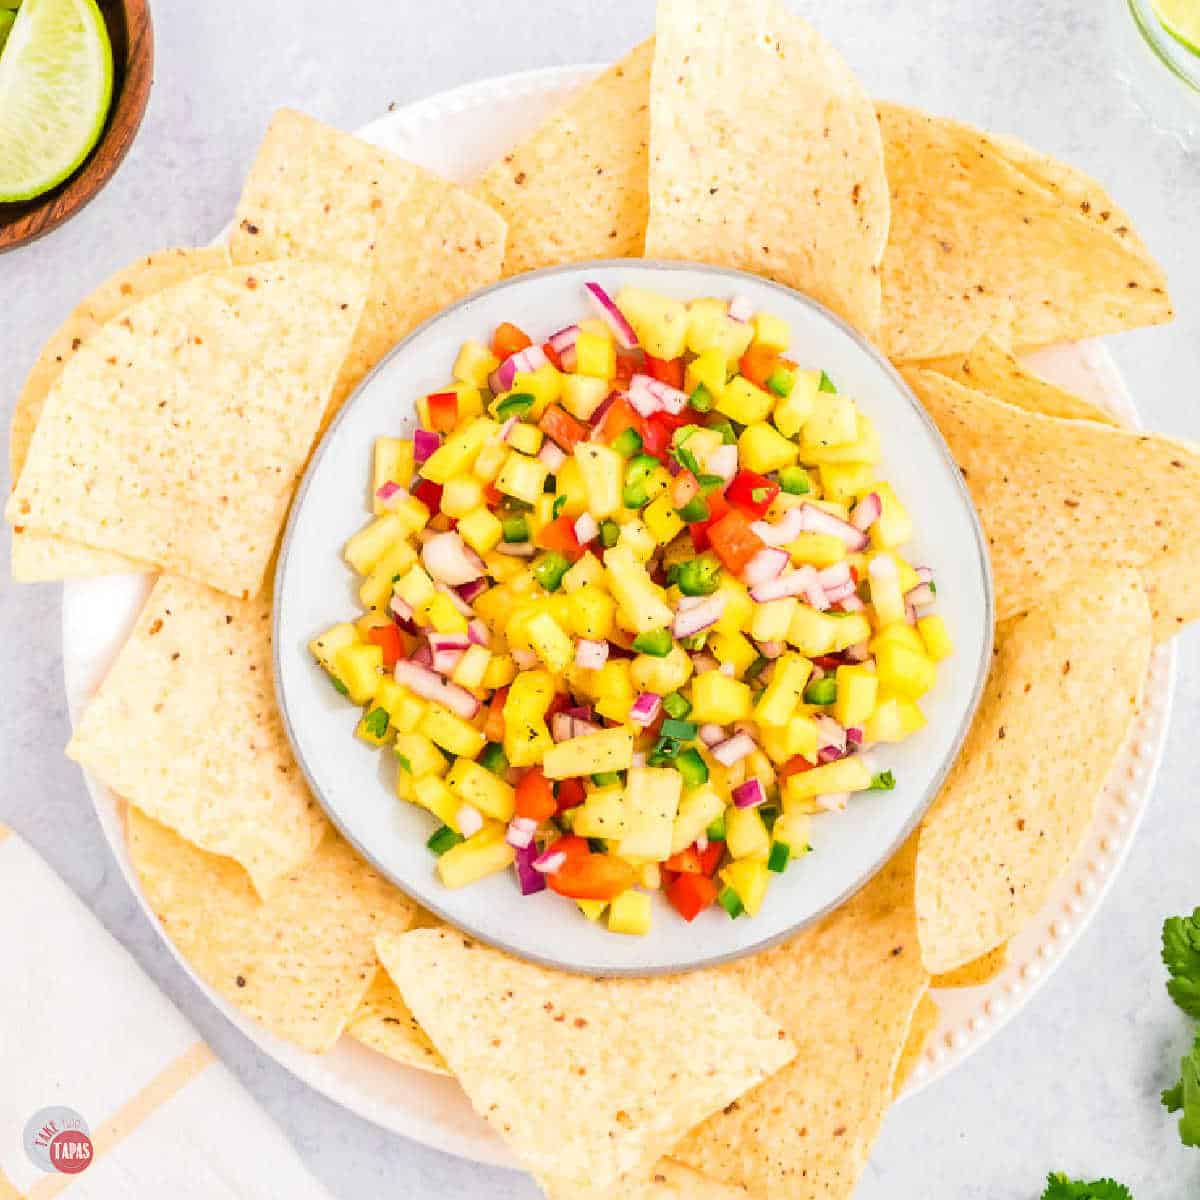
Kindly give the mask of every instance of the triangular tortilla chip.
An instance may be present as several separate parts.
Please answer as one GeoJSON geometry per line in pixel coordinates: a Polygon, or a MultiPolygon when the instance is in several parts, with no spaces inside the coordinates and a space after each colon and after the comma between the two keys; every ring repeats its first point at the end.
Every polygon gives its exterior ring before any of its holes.
{"type": "Polygon", "coordinates": [[[330,398],[330,416],[364,376],[408,331],[461,297],[498,279],[504,252],[505,224],[496,213],[461,188],[428,171],[293,110],[280,109],[273,118],[243,188],[230,240],[234,262],[244,263],[281,258],[331,259],[369,273],[370,289],[353,345],[330,398]]]}
{"type": "MultiPolygon", "coordinates": [[[[226,246],[195,249],[182,248],[168,249],[145,256],[114,274],[77,305],[59,329],[47,341],[29,373],[14,408],[10,432],[10,476],[14,486],[21,473],[46,396],[66,364],[83,343],[103,325],[140,300],[202,272],[230,265],[226,246]]],[[[14,529],[12,544],[12,575],[19,582],[38,582],[109,573],[153,571],[149,565],[112,553],[32,530],[14,529]]]]}
{"type": "Polygon", "coordinates": [[[312,855],[328,826],[294,759],[275,703],[271,656],[271,604],[267,596],[245,602],[177,577],[163,576],[157,581],[128,640],[86,709],[66,752],[121,795],[204,850],[238,860],[263,895],[312,855]]]}
{"type": "Polygon", "coordinates": [[[558,1188],[546,1193],[548,1200],[749,1200],[749,1193],[743,1188],[722,1184],[669,1159],[663,1159],[656,1164],[648,1179],[622,1179],[615,1184],[601,1189],[558,1188]]]}
{"type": "Polygon", "coordinates": [[[988,685],[960,756],[921,829],[917,871],[917,905],[922,956],[932,974],[945,973],[982,956],[1020,931],[1041,907],[1059,875],[1067,866],[1091,820],[1095,798],[1119,749],[1140,700],[1151,650],[1150,613],[1139,574],[1130,570],[1078,574],[1067,587],[1035,611],[1001,628],[988,685]]]}
{"type": "Polygon", "coordinates": [[[1109,425],[1120,424],[1111,414],[1038,376],[1026,368],[994,338],[985,335],[966,353],[939,359],[926,360],[900,369],[908,379],[918,370],[934,371],[973,389],[987,393],[995,398],[1028,411],[1069,419],[1086,419],[1109,425]]]}
{"type": "Polygon", "coordinates": [[[331,263],[276,262],[207,272],[148,297],[102,327],[78,349],[50,390],[20,478],[5,512],[8,520],[143,560],[236,595],[254,596],[260,589],[299,473],[304,464],[361,311],[366,285],[361,274],[331,263]]]}
{"type": "Polygon", "coordinates": [[[622,1175],[648,1178],[656,1162],[690,1129],[790,1061],[795,1050],[777,1023],[767,1018],[732,978],[694,974],[674,977],[593,979],[556,972],[506,956],[445,929],[417,930],[398,938],[379,938],[379,956],[405,1000],[462,1085],[475,1108],[509,1144],[520,1161],[555,1196],[570,1188],[602,1191],[622,1175]]]}
{"type": "Polygon", "coordinates": [[[642,255],[648,208],[647,191],[650,71],[655,46],[651,38],[584,87],[527,139],[517,145],[483,175],[474,189],[478,196],[497,210],[509,225],[503,273],[508,276],[546,266],[591,259],[642,255]]]}
{"type": "MultiPolygon", "coordinates": [[[[1195,551],[1200,520],[1200,450],[1174,439],[1080,421],[1067,421],[1022,411],[930,371],[909,374],[915,390],[936,422],[962,472],[981,519],[990,549],[998,621],[1029,610],[1097,566],[1155,568],[1186,561],[1195,551]]],[[[1186,611],[1194,605],[1195,577],[1182,572],[1171,574],[1158,569],[1156,607],[1186,611]]]]}
{"type": "Polygon", "coordinates": [[[713,263],[758,273],[808,293],[869,335],[877,328],[880,309],[879,267],[888,230],[888,196],[880,135],[872,103],[842,58],[815,30],[774,0],[659,0],[651,98],[650,216],[645,245],[647,256],[713,263]]]}
{"type": "Polygon", "coordinates": [[[704,1123],[672,1152],[672,1157],[724,1183],[747,1186],[753,1196],[781,1196],[802,1200],[850,1195],[892,1099],[895,1071],[919,1000],[929,984],[917,942],[913,889],[915,837],[864,889],[834,913],[787,943],[705,976],[708,982],[727,975],[742,982],[764,1010],[787,1030],[798,1048],[796,1059],[772,1078],[704,1123]]]}
{"type": "Polygon", "coordinates": [[[914,1013],[910,1029],[896,1069],[892,1095],[897,1098],[903,1091],[920,1060],[929,1037],[940,1022],[940,1011],[935,1001],[926,993],[921,998],[914,1013]]]}
{"type": "Polygon", "coordinates": [[[437,1074],[450,1075],[445,1061],[424,1032],[387,973],[381,969],[377,973],[361,1003],[346,1026],[346,1033],[376,1051],[402,1064],[437,1074]]]}
{"type": "Polygon", "coordinates": [[[127,831],[131,861],[147,901],[187,963],[215,990],[277,1035],[316,1053],[329,1050],[358,1006],[377,969],[374,947],[375,935],[398,935],[410,925],[414,908],[405,896],[373,872],[332,829],[311,859],[285,879],[269,901],[260,901],[241,868],[232,860],[205,853],[130,805],[127,831]]]}
{"type": "Polygon", "coordinates": [[[967,351],[985,333],[999,333],[1013,346],[1034,346],[1110,333],[1169,320],[1173,316],[1162,270],[1133,242],[1108,231],[1007,159],[982,132],[970,126],[889,103],[879,104],[891,198],[891,227],[882,267],[883,295],[882,343],[888,355],[897,360],[934,358],[967,351]]]}

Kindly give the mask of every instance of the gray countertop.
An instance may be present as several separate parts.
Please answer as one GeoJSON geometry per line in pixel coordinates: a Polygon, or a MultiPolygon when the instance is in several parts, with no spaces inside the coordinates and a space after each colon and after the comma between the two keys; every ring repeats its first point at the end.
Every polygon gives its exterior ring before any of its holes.
{"type": "MultiPolygon", "coordinates": [[[[142,134],[112,184],[82,215],[45,240],[0,258],[0,398],[6,417],[40,344],[88,289],[135,256],[163,246],[207,241],[226,222],[270,111],[285,103],[351,130],[388,108],[478,78],[534,67],[613,59],[652,29],[651,0],[482,2],[394,0],[257,0],[251,5],[160,0],[156,5],[157,81],[142,134]]],[[[1121,1178],[1141,1200],[1179,1200],[1200,1195],[1200,1151],[1185,1151],[1158,1101],[1191,1037],[1187,1022],[1166,998],[1157,952],[1162,917],[1200,905],[1200,737],[1200,635],[1193,630],[1180,641],[1179,683],[1168,748],[1147,819],[1119,881],[1069,959],[1025,1011],[960,1070],[890,1113],[856,1200],[1024,1200],[1037,1197],[1048,1169],[1121,1178]]],[[[1200,150],[1167,127],[1200,124],[1200,106],[1146,65],[1120,0],[928,0],[918,5],[846,0],[841,4],[803,5],[875,92],[1016,134],[1087,169],[1108,184],[1168,268],[1179,317],[1173,326],[1113,338],[1113,349],[1149,426],[1200,440],[1200,150]]],[[[0,818],[26,837],[128,948],[285,1130],[315,1174],[342,1200],[395,1196],[450,1200],[533,1200],[538,1192],[526,1177],[467,1164],[384,1132],[319,1097],[263,1056],[207,1003],[160,944],[108,853],[77,768],[61,755],[69,732],[61,679],[58,589],[12,585],[0,582],[0,670],[7,698],[0,734],[0,818]]]]}

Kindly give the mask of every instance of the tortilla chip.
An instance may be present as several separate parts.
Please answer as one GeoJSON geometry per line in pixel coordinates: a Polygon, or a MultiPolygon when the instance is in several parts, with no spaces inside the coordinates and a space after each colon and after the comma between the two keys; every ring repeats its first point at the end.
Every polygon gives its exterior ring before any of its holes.
{"type": "Polygon", "coordinates": [[[881,339],[886,352],[896,360],[935,358],[967,351],[986,333],[1001,333],[1012,346],[1034,346],[1109,333],[1169,320],[1173,315],[1162,270],[1134,242],[1110,232],[1011,162],[974,127],[885,102],[879,106],[891,196],[891,229],[882,265],[883,305],[881,339]]]}
{"type": "MultiPolygon", "coordinates": [[[[78,305],[46,343],[28,375],[14,409],[10,432],[10,477],[14,485],[22,472],[31,440],[42,411],[46,395],[75,351],[97,330],[137,301],[202,272],[229,265],[228,250],[224,246],[195,249],[178,248],[160,251],[138,260],[106,280],[78,305]]],[[[152,567],[120,555],[31,530],[13,530],[11,570],[14,579],[21,582],[43,582],[75,576],[152,571],[152,567]]]]}
{"type": "Polygon", "coordinates": [[[23,471],[5,512],[8,520],[141,559],[235,595],[255,595],[259,591],[299,473],[304,464],[357,321],[365,290],[360,274],[329,264],[282,262],[208,272],[146,298],[104,326],[79,348],[47,395],[23,471]]]}
{"type": "Polygon", "coordinates": [[[479,197],[498,211],[509,225],[503,275],[507,276],[542,267],[591,259],[643,255],[648,205],[647,191],[650,75],[655,45],[651,38],[578,92],[527,139],[516,146],[482,176],[474,190],[479,197]]]}
{"type": "Polygon", "coordinates": [[[935,1001],[926,993],[921,998],[913,1015],[912,1023],[897,1066],[893,1088],[893,1096],[898,1097],[904,1090],[924,1051],[926,1042],[940,1022],[940,1011],[935,1001]]]}
{"type": "Polygon", "coordinates": [[[929,983],[918,949],[913,893],[915,837],[863,890],[831,915],[783,945],[703,976],[708,983],[728,976],[741,982],[768,1014],[784,1026],[799,1050],[793,1063],[701,1126],[672,1152],[672,1157],[727,1184],[747,1186],[754,1196],[786,1196],[793,1200],[851,1195],[892,1097],[895,1071],[919,1000],[929,983]]]}
{"type": "Polygon", "coordinates": [[[649,1176],[656,1162],[690,1129],[791,1060],[795,1050],[776,1023],[766,1018],[732,978],[695,974],[677,977],[592,979],[555,972],[505,956],[446,929],[415,931],[401,938],[381,937],[377,944],[380,959],[476,1108],[508,1143],[524,1166],[555,1196],[567,1189],[602,1191],[622,1174],[649,1176]]]}
{"type": "MultiPolygon", "coordinates": [[[[1197,552],[1196,530],[1200,525],[1200,449],[1172,439],[1081,421],[1066,421],[1021,410],[923,369],[909,375],[910,382],[937,424],[963,474],[982,521],[990,549],[998,620],[1002,620],[1034,607],[1098,566],[1150,568],[1185,562],[1197,552]]],[[[1157,570],[1156,608],[1186,612],[1195,607],[1195,574],[1157,570]]]]}
{"type": "Polygon", "coordinates": [[[917,871],[917,906],[922,956],[932,974],[943,974],[981,957],[1019,932],[1041,907],[1062,871],[1067,867],[1091,819],[1094,801],[1136,711],[1148,667],[1151,642],[1149,606],[1137,571],[1078,574],[1072,584],[1035,611],[1000,629],[990,679],[963,750],[921,828],[917,871]]]}
{"type": "Polygon", "coordinates": [[[286,878],[269,901],[260,900],[236,862],[200,850],[130,804],[127,812],[129,852],[145,897],[185,961],[215,990],[277,1035],[319,1054],[332,1046],[359,1005],[377,969],[373,940],[378,934],[398,935],[409,926],[414,908],[405,896],[372,871],[332,829],[311,859],[286,878]]]}
{"type": "Polygon", "coordinates": [[[888,231],[888,194],[880,135],[873,104],[839,54],[807,24],[773,0],[660,0],[651,94],[650,212],[645,251],[651,257],[707,262],[752,271],[806,292],[868,334],[875,332],[880,315],[880,264],[888,231]]]}
{"type": "Polygon", "coordinates": [[[330,398],[327,417],[332,415],[358,383],[400,339],[420,323],[467,294],[498,279],[504,254],[505,224],[497,214],[466,191],[425,170],[300,113],[282,108],[273,118],[246,181],[235,218],[230,247],[235,262],[244,263],[281,258],[331,259],[369,274],[369,294],[354,341],[330,398]]]}
{"type": "Polygon", "coordinates": [[[386,971],[378,970],[361,1003],[347,1025],[345,1033],[371,1048],[400,1063],[433,1073],[447,1075],[451,1074],[444,1060],[421,1028],[386,971]]]}
{"type": "Polygon", "coordinates": [[[966,963],[954,970],[935,976],[930,985],[935,988],[957,988],[979,986],[992,980],[1004,970],[1008,961],[1008,943],[1004,942],[980,957],[966,963]]]}
{"type": "Polygon", "coordinates": [[[597,1192],[593,1189],[559,1188],[547,1193],[547,1200],[748,1200],[749,1194],[744,1188],[724,1185],[669,1159],[662,1159],[654,1167],[649,1179],[624,1179],[597,1192]]]}
{"type": "Polygon", "coordinates": [[[1156,642],[1162,642],[1174,636],[1187,624],[1200,618],[1200,589],[1195,585],[1200,576],[1200,542],[1195,542],[1169,555],[1144,565],[1142,571],[1153,622],[1153,634],[1156,642]]]}
{"type": "Polygon", "coordinates": [[[939,359],[928,360],[901,369],[907,379],[920,369],[935,371],[964,385],[1027,411],[1068,419],[1085,419],[1113,426],[1120,424],[1110,413],[1041,378],[1026,368],[994,338],[985,335],[966,353],[939,359]]]}
{"type": "Polygon", "coordinates": [[[239,861],[263,896],[311,856],[328,827],[294,760],[275,704],[271,657],[271,605],[268,597],[241,601],[177,577],[163,576],[156,582],[133,631],[79,723],[66,752],[122,796],[203,849],[239,861]]]}

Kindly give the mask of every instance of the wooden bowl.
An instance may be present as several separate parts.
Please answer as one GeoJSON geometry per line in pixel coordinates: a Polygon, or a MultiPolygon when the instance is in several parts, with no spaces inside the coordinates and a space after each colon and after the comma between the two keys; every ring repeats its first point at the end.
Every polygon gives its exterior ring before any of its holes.
{"type": "Polygon", "coordinates": [[[154,46],[149,0],[96,0],[108,28],[113,54],[113,83],[112,100],[106,124],[95,147],[76,171],[54,189],[32,200],[0,205],[0,252],[14,248],[48,233],[81,210],[108,182],[130,148],[144,116],[153,79],[154,46]]]}

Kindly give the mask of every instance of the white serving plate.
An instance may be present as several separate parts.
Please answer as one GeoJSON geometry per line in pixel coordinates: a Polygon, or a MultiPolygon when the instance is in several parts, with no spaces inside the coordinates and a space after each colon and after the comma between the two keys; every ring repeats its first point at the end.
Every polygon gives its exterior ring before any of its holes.
{"type": "Polygon", "coordinates": [[[894,855],[931,804],[968,730],[990,666],[993,618],[986,544],[960,473],[935,426],[887,361],[841,320],[807,297],[756,276],[706,266],[627,259],[550,268],[496,284],[453,305],[424,324],[393,350],[343,407],[306,470],[284,535],[275,582],[274,660],[277,696],[292,747],[310,786],[341,833],[386,877],[439,917],[503,951],[560,968],[593,975],[676,973],[727,961],[774,944],[842,903],[894,855]],[[745,296],[756,311],[769,311],[789,323],[792,354],[801,364],[822,366],[877,426],[884,451],[880,475],[893,483],[918,529],[911,560],[928,566],[939,584],[938,608],[955,634],[956,654],[939,665],[937,684],[921,702],[929,724],[905,742],[869,750],[870,770],[895,772],[896,789],[859,795],[844,812],[814,815],[810,833],[815,852],[772,882],[769,900],[752,920],[733,921],[715,904],[689,924],[676,918],[662,892],[654,893],[651,929],[641,938],[618,937],[551,893],[522,897],[513,871],[500,872],[459,890],[441,886],[425,842],[437,824],[423,809],[394,799],[395,763],[353,737],[361,711],[338,695],[307,647],[314,636],[357,613],[357,578],[341,559],[341,549],[369,517],[363,501],[377,437],[411,429],[413,399],[440,387],[461,343],[486,339],[507,318],[544,336],[588,312],[584,282],[596,282],[612,296],[631,286],[683,299],[745,296]]]}
{"type": "MultiPolygon", "coordinates": [[[[1141,711],[1108,780],[1082,848],[1036,919],[1011,945],[1009,966],[996,978],[979,987],[934,993],[943,1017],[903,1095],[911,1095],[962,1062],[1023,1007],[1064,956],[1093,915],[1124,860],[1149,799],[1164,744],[1174,683],[1174,649],[1168,645],[1155,650],[1141,711]]],[[[483,1163],[514,1168],[510,1153],[475,1113],[454,1081],[400,1066],[346,1037],[326,1056],[311,1055],[269,1034],[214,992],[176,955],[181,966],[217,1008],[264,1052],[321,1093],[383,1127],[443,1151],[483,1163]]],[[[453,178],[468,179],[493,160],[498,148],[515,142],[576,87],[597,72],[597,67],[567,67],[523,73],[467,85],[392,112],[359,131],[365,138],[453,178]]],[[[149,586],[144,576],[119,576],[66,583],[63,594],[63,652],[66,692],[72,720],[77,720],[133,625],[149,586]]],[[[1136,425],[1138,415],[1103,344],[1092,342],[1040,351],[1030,362],[1043,374],[1136,425]]],[[[140,898],[123,837],[121,801],[85,772],[85,780],[104,833],[129,884],[140,898]]]]}

